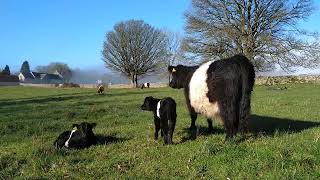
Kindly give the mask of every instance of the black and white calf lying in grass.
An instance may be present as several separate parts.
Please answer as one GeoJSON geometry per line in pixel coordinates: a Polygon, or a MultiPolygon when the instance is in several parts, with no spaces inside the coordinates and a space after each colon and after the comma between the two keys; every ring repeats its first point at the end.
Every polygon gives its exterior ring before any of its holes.
{"type": "Polygon", "coordinates": [[[172,144],[173,133],[175,128],[177,114],[176,113],[176,104],[174,100],[172,98],[168,97],[161,99],[154,98],[151,96],[145,98],[143,105],[141,107],[142,110],[151,111],[153,112],[154,116],[155,132],[154,137],[156,141],[158,138],[158,133],[161,128],[161,134],[164,138],[164,143],[167,144],[172,144]]]}
{"type": "Polygon", "coordinates": [[[96,123],[91,123],[83,122],[80,124],[73,124],[72,127],[73,127],[72,131],[66,131],[60,134],[56,141],[55,140],[54,145],[56,149],[67,148],[73,148],[77,149],[86,148],[97,143],[97,139],[92,130],[96,125],[96,123]]]}
{"type": "Polygon", "coordinates": [[[192,121],[190,129],[196,129],[195,122],[197,118],[197,114],[203,114],[207,117],[209,129],[211,132],[213,130],[212,119],[217,117],[221,119],[227,132],[227,138],[233,138],[238,131],[244,133],[248,131],[248,120],[250,115],[250,111],[251,91],[252,93],[255,77],[255,72],[252,64],[244,55],[237,55],[229,58],[215,61],[210,61],[199,66],[185,66],[181,65],[168,67],[169,72],[172,74],[172,79],[169,86],[176,89],[184,88],[185,97],[192,121]]]}

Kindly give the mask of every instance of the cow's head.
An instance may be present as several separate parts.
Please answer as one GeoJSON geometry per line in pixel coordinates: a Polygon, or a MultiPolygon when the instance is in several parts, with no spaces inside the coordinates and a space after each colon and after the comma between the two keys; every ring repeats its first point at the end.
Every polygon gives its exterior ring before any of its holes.
{"type": "Polygon", "coordinates": [[[175,89],[185,88],[184,87],[186,83],[187,79],[187,77],[189,72],[189,68],[187,66],[179,65],[177,66],[169,66],[168,69],[169,73],[171,73],[172,77],[172,79],[169,84],[169,86],[175,89]]]}
{"type": "Polygon", "coordinates": [[[72,125],[73,129],[70,134],[67,141],[65,142],[65,146],[69,148],[81,148],[88,147],[91,145],[96,143],[95,140],[96,142],[95,136],[92,130],[96,125],[96,123],[93,123],[83,122],[80,124],[74,124],[72,125]]]}
{"type": "Polygon", "coordinates": [[[147,97],[146,97],[143,104],[141,105],[141,109],[147,111],[152,111],[157,107],[155,107],[157,103],[157,100],[151,96],[147,97]]]}

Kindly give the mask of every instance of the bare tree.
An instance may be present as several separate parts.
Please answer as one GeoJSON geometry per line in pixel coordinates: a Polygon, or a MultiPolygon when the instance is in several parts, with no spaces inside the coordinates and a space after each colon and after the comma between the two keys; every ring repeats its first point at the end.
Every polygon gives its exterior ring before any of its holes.
{"type": "Polygon", "coordinates": [[[165,34],[161,31],[140,20],[128,20],[130,21],[121,22],[115,25],[113,31],[107,33],[104,43],[102,52],[103,60],[110,69],[117,71],[123,74],[131,80],[133,87],[137,87],[138,82],[138,78],[146,74],[154,72],[161,66],[161,61],[165,58],[167,53],[166,42],[166,38],[165,34]]]}
{"type": "Polygon", "coordinates": [[[186,29],[188,34],[184,44],[184,49],[201,57],[208,58],[221,58],[233,55],[238,53],[242,53],[248,57],[254,64],[257,70],[260,71],[272,69],[277,64],[285,70],[292,70],[292,67],[300,66],[305,67],[313,67],[319,64],[319,58],[320,44],[316,41],[315,34],[301,30],[296,24],[301,20],[305,20],[311,13],[313,9],[312,0],[193,0],[191,9],[186,14],[187,24],[186,29]]]}
{"type": "Polygon", "coordinates": [[[167,45],[167,57],[165,61],[164,62],[165,71],[168,76],[168,79],[170,83],[171,73],[170,73],[167,72],[167,67],[174,64],[178,61],[180,61],[184,59],[184,53],[181,48],[181,45],[182,37],[180,33],[171,31],[166,31],[167,45]]]}

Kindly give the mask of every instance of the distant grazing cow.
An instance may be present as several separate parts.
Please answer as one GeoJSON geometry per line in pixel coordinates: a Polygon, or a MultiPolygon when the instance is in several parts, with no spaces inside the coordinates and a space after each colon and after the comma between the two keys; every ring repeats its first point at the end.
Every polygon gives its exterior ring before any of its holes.
{"type": "Polygon", "coordinates": [[[176,105],[175,101],[171,98],[169,97],[161,99],[156,99],[151,96],[145,98],[143,105],[141,107],[142,110],[151,111],[153,112],[154,116],[155,132],[154,137],[156,141],[158,138],[158,133],[161,128],[161,135],[164,136],[164,140],[165,144],[172,144],[173,133],[175,128],[177,114],[176,116],[176,105]]]}
{"type": "Polygon", "coordinates": [[[248,131],[248,120],[250,113],[250,104],[251,92],[253,88],[255,77],[254,67],[246,57],[242,55],[237,55],[226,59],[215,61],[210,61],[199,66],[194,66],[190,67],[181,65],[175,66],[169,66],[168,69],[172,74],[172,80],[169,85],[170,87],[178,89],[180,88],[184,88],[185,96],[192,121],[190,129],[196,128],[195,123],[198,113],[204,114],[207,118],[209,129],[211,131],[213,130],[212,123],[212,119],[219,116],[223,123],[227,133],[226,139],[233,138],[238,131],[244,133],[248,131]]]}
{"type": "Polygon", "coordinates": [[[64,147],[67,148],[73,148],[77,149],[86,148],[97,143],[96,137],[95,136],[92,130],[96,125],[96,123],[91,123],[83,122],[80,124],[74,124],[72,125],[73,129],[72,131],[66,131],[59,135],[59,136],[55,142],[54,141],[54,146],[58,149],[60,149],[64,147]]]}
{"type": "Polygon", "coordinates": [[[104,90],[104,86],[102,85],[98,85],[98,91],[97,89],[98,94],[103,94],[104,90]]]}
{"type": "Polygon", "coordinates": [[[150,83],[148,82],[143,84],[142,83],[141,89],[145,88],[149,88],[150,87],[150,83]]]}

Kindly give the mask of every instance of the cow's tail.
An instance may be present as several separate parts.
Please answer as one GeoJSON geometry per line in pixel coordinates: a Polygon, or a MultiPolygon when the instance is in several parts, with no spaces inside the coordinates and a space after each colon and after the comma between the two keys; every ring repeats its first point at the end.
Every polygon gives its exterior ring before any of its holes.
{"type": "Polygon", "coordinates": [[[241,98],[240,102],[239,119],[239,131],[243,134],[247,133],[249,128],[248,125],[249,118],[251,110],[251,93],[253,89],[255,78],[255,73],[254,68],[251,62],[245,57],[243,57],[243,61],[241,68],[242,68],[241,73],[241,82],[242,80],[241,87],[241,98]]]}

